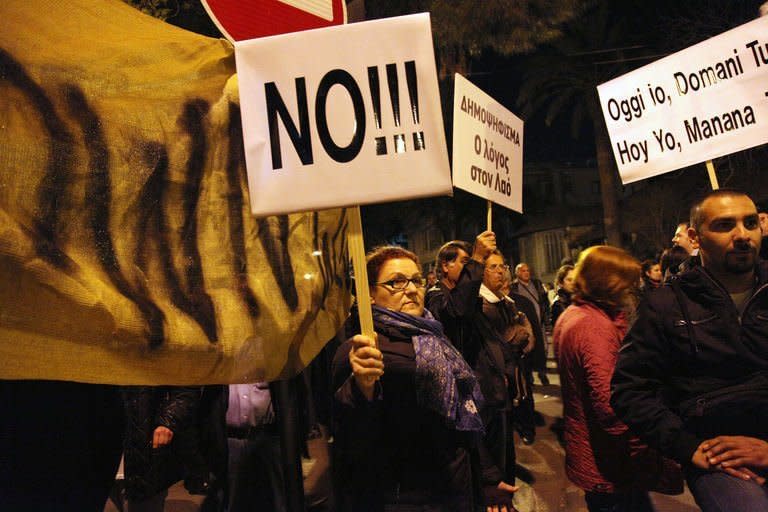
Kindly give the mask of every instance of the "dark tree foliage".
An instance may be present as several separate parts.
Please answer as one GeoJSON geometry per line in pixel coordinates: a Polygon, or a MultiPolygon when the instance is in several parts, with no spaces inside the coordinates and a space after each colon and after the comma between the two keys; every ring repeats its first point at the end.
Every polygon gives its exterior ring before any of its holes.
{"type": "Polygon", "coordinates": [[[204,35],[212,37],[221,37],[221,33],[210,18],[200,0],[122,0],[145,13],[179,27],[204,35]]]}

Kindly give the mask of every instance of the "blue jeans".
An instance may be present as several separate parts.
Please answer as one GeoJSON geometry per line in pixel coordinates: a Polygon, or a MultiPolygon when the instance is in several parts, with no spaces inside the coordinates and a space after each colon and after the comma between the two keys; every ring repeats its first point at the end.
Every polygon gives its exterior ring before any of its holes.
{"type": "Polygon", "coordinates": [[[655,512],[647,492],[643,491],[630,491],[621,493],[607,493],[585,492],[585,499],[589,512],[655,512]]]}
{"type": "Polygon", "coordinates": [[[688,486],[702,512],[737,512],[768,511],[768,488],[751,481],[745,481],[721,472],[708,472],[689,470],[686,474],[688,486]]]}

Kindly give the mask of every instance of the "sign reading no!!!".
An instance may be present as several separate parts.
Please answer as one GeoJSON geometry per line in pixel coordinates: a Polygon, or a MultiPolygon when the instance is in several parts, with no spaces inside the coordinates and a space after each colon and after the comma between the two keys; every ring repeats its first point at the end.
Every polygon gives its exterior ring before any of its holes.
{"type": "Polygon", "coordinates": [[[427,13],[237,42],[235,47],[252,213],[260,216],[448,194],[451,188],[429,18],[427,13]]]}

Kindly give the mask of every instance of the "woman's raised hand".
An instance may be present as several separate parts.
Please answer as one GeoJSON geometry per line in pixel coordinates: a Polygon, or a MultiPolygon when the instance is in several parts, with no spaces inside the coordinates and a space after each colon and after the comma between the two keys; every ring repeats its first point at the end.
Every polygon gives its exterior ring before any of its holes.
{"type": "Polygon", "coordinates": [[[362,335],[356,335],[350,340],[352,347],[349,353],[349,359],[355,381],[358,388],[369,401],[373,399],[374,387],[377,380],[383,375],[384,371],[383,355],[376,347],[376,343],[375,339],[361,334],[362,335]]]}

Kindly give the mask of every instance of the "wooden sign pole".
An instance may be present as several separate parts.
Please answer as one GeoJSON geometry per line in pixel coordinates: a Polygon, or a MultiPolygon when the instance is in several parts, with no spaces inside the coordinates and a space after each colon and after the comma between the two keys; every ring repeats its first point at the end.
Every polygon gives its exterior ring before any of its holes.
{"type": "Polygon", "coordinates": [[[349,220],[348,243],[350,255],[352,259],[355,282],[358,310],[361,330],[361,334],[373,338],[374,334],[369,287],[367,272],[362,225],[361,221],[360,206],[355,206],[347,209],[349,216],[349,220]]]}
{"type": "Polygon", "coordinates": [[[487,229],[488,231],[492,231],[492,202],[489,200],[487,200],[487,229]]]}
{"type": "Polygon", "coordinates": [[[719,186],[713,163],[710,159],[706,161],[706,166],[708,173],[711,185],[713,190],[718,190],[719,186]]]}

